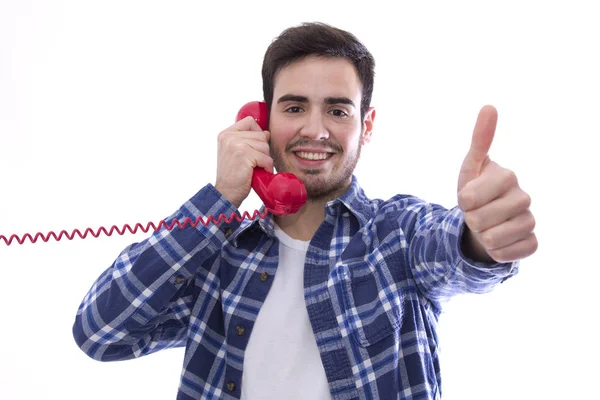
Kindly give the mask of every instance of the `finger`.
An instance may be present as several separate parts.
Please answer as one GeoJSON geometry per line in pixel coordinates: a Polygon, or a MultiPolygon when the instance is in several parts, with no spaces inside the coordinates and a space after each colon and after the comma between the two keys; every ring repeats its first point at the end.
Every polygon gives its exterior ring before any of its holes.
{"type": "Polygon", "coordinates": [[[239,143],[238,149],[234,150],[231,155],[240,160],[239,163],[246,162],[253,168],[261,167],[273,173],[273,166],[274,162],[270,155],[268,148],[263,147],[264,143],[256,142],[251,143],[247,142],[239,143]],[[254,147],[258,147],[258,149],[254,147]]]}
{"type": "Polygon", "coordinates": [[[458,205],[464,212],[477,209],[504,195],[515,187],[518,187],[518,180],[513,171],[501,167],[494,162],[490,162],[479,177],[468,182],[458,193],[458,205]]]}
{"type": "Polygon", "coordinates": [[[481,232],[498,225],[513,218],[518,215],[528,210],[531,204],[531,200],[530,196],[519,188],[517,187],[500,197],[479,208],[465,212],[465,220],[470,229],[474,232],[481,232]]]}
{"type": "Polygon", "coordinates": [[[253,164],[253,168],[260,167],[271,173],[274,173],[274,162],[272,158],[268,155],[264,154],[263,152],[252,149],[250,154],[253,164]]]}
{"type": "Polygon", "coordinates": [[[246,117],[238,121],[234,124],[224,130],[226,131],[247,131],[262,132],[263,130],[252,116],[246,116],[246,117]]]}
{"type": "Polygon", "coordinates": [[[497,111],[491,104],[483,107],[480,111],[474,128],[469,155],[472,161],[477,164],[481,165],[487,156],[494,138],[497,121],[497,111]]]}
{"type": "Polygon", "coordinates": [[[268,143],[264,141],[259,140],[255,140],[249,139],[244,142],[245,144],[258,151],[266,155],[270,155],[270,148],[268,143]]]}
{"type": "Polygon", "coordinates": [[[497,110],[492,106],[485,106],[480,111],[473,132],[470,148],[463,161],[460,171],[458,182],[458,192],[469,182],[479,176],[483,168],[489,161],[488,155],[495,132],[497,120],[497,110]]]}
{"type": "Polygon", "coordinates": [[[228,147],[244,141],[251,140],[262,141],[268,144],[269,135],[264,131],[242,131],[229,130],[219,133],[218,139],[221,143],[226,145],[228,147]]]}
{"type": "Polygon", "coordinates": [[[486,250],[496,250],[511,245],[528,237],[535,230],[535,219],[533,215],[530,211],[526,211],[499,225],[493,227],[482,232],[479,237],[486,250]]]}
{"type": "Polygon", "coordinates": [[[240,138],[236,136],[234,141],[233,138],[228,145],[221,148],[221,151],[224,156],[229,156],[228,158],[235,162],[241,158],[248,159],[255,157],[255,152],[261,153],[270,157],[270,148],[268,143],[264,139],[264,134],[261,139],[249,138],[240,138]]]}
{"type": "Polygon", "coordinates": [[[536,234],[532,233],[524,239],[502,248],[488,251],[488,253],[495,261],[503,263],[517,261],[527,257],[535,253],[538,247],[538,243],[536,234]]]}

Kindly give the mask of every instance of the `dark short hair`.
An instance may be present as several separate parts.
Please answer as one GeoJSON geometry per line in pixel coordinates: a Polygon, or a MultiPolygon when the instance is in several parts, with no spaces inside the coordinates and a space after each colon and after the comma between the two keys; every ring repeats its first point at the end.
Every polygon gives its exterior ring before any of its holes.
{"type": "Polygon", "coordinates": [[[270,44],[264,56],[262,69],[263,89],[264,99],[270,111],[272,105],[274,92],[274,81],[278,72],[286,66],[310,56],[329,57],[335,58],[339,57],[348,59],[355,67],[362,87],[361,112],[361,119],[365,116],[366,112],[370,105],[373,91],[375,62],[373,57],[364,45],[352,34],[348,32],[321,22],[313,22],[287,28],[270,44]]]}

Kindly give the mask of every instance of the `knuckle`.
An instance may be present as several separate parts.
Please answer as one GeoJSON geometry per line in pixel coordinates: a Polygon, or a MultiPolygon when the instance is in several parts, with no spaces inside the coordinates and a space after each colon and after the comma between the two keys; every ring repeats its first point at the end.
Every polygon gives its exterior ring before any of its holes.
{"type": "Polygon", "coordinates": [[[230,132],[226,131],[222,131],[224,132],[219,133],[217,139],[220,146],[227,148],[231,147],[232,143],[235,143],[235,137],[232,136],[230,132]]]}
{"type": "Polygon", "coordinates": [[[225,138],[229,137],[230,136],[232,132],[231,133],[231,128],[227,128],[229,129],[222,130],[218,135],[218,137],[225,138]]]}
{"type": "Polygon", "coordinates": [[[535,217],[534,217],[532,213],[528,213],[527,221],[526,224],[529,231],[533,231],[535,229],[536,223],[535,217]]]}
{"type": "Polygon", "coordinates": [[[472,208],[475,202],[473,192],[467,190],[463,190],[459,192],[458,196],[458,200],[459,204],[462,209],[467,209],[467,210],[472,208]]]}
{"type": "Polygon", "coordinates": [[[491,232],[487,231],[483,233],[482,232],[481,238],[485,248],[488,249],[492,249],[496,247],[497,243],[497,239],[495,235],[491,232]]]}
{"type": "Polygon", "coordinates": [[[477,214],[472,212],[467,212],[469,213],[465,213],[465,220],[470,229],[475,232],[479,232],[481,229],[481,219],[477,214]]]}
{"type": "Polygon", "coordinates": [[[244,157],[246,153],[245,148],[239,144],[237,145],[234,144],[232,149],[231,150],[231,156],[232,154],[233,158],[237,158],[244,157]]]}
{"type": "Polygon", "coordinates": [[[531,254],[535,253],[537,250],[539,246],[539,244],[536,235],[532,235],[530,248],[531,250],[531,254]]]}
{"type": "Polygon", "coordinates": [[[527,193],[523,191],[521,191],[521,196],[519,202],[519,206],[522,208],[526,209],[530,207],[532,201],[531,196],[527,193]]]}
{"type": "Polygon", "coordinates": [[[505,262],[504,254],[503,253],[502,249],[498,249],[496,250],[489,250],[488,253],[491,258],[498,262],[505,262]]]}
{"type": "Polygon", "coordinates": [[[515,172],[509,169],[504,169],[503,173],[505,182],[509,186],[513,186],[518,185],[518,180],[517,176],[515,172]]]}

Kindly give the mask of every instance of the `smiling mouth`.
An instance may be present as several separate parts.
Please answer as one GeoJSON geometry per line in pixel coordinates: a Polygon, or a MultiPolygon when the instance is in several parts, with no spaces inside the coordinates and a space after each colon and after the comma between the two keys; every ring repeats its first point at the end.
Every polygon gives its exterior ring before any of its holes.
{"type": "Polygon", "coordinates": [[[315,161],[322,161],[328,159],[332,157],[334,153],[314,152],[305,152],[302,151],[298,152],[294,152],[295,155],[300,158],[304,160],[315,161]]]}

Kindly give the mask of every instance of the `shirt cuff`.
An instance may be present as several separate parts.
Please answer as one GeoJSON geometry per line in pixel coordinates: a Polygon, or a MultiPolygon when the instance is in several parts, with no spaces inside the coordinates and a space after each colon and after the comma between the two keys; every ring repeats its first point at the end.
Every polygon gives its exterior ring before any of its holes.
{"type": "Polygon", "coordinates": [[[456,261],[460,266],[463,271],[476,275],[481,279],[492,283],[501,283],[513,276],[517,274],[520,265],[519,261],[505,263],[495,262],[485,262],[473,260],[465,255],[462,250],[462,240],[466,225],[464,217],[464,213],[459,207],[455,207],[451,212],[456,220],[456,225],[458,228],[458,239],[454,246],[457,253],[457,257],[456,261]]]}
{"type": "Polygon", "coordinates": [[[196,229],[208,239],[219,250],[222,245],[240,225],[242,218],[237,208],[216,189],[213,185],[209,183],[188,200],[180,209],[178,213],[183,218],[189,218],[192,222],[196,221],[197,217],[201,217],[197,224],[196,229]]]}

